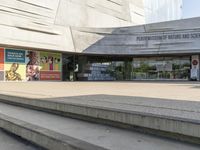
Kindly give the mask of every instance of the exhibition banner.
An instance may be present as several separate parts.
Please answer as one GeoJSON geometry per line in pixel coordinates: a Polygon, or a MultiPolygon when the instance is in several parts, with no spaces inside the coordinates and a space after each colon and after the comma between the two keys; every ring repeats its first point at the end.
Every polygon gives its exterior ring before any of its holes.
{"type": "Polygon", "coordinates": [[[4,63],[0,63],[0,71],[3,71],[4,69],[4,63]]]}
{"type": "Polygon", "coordinates": [[[0,70],[2,70],[3,72],[4,68],[4,48],[0,48],[0,70]]]}
{"type": "Polygon", "coordinates": [[[61,72],[55,72],[44,71],[40,72],[40,80],[61,80],[61,72]]]}
{"type": "Polygon", "coordinates": [[[0,71],[0,81],[4,81],[4,71],[0,71]]]}
{"type": "Polygon", "coordinates": [[[12,63],[16,63],[14,62],[19,63],[25,63],[25,53],[27,53],[23,50],[18,50],[10,49],[6,49],[5,52],[5,62],[12,63]]]}
{"type": "Polygon", "coordinates": [[[38,77],[40,77],[39,73],[40,75],[40,59],[39,52],[35,51],[27,51],[26,58],[26,75],[27,81],[37,81],[41,78],[38,77]]]}
{"type": "Polygon", "coordinates": [[[14,62],[15,63],[6,63],[5,66],[5,80],[8,81],[26,81],[26,74],[25,69],[26,71],[26,65],[24,64],[22,64],[14,62]]]}
{"type": "Polygon", "coordinates": [[[25,57],[26,51],[24,50],[7,49],[5,49],[5,50],[5,62],[4,66],[5,74],[5,80],[8,81],[26,81],[26,72],[25,57]]]}
{"type": "Polygon", "coordinates": [[[44,52],[40,52],[40,59],[41,71],[61,71],[61,54],[59,53],[54,53],[44,52]]]}
{"type": "Polygon", "coordinates": [[[49,81],[47,80],[52,80],[56,81],[57,80],[61,80],[61,68],[62,64],[61,60],[62,54],[60,53],[45,52],[39,51],[22,50],[12,49],[7,48],[9,49],[0,48],[0,81],[33,81],[44,80],[49,81]]]}
{"type": "Polygon", "coordinates": [[[41,66],[40,75],[40,80],[61,80],[61,68],[62,64],[61,59],[62,55],[59,53],[40,52],[40,68],[41,66]]]}
{"type": "Polygon", "coordinates": [[[4,63],[4,48],[0,48],[0,63],[4,63]]]}

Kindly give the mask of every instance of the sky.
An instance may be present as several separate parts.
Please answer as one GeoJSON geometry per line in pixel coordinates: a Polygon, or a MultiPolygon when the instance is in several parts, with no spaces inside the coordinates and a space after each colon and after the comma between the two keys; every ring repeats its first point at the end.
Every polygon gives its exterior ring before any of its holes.
{"type": "Polygon", "coordinates": [[[183,0],[183,18],[200,17],[200,0],[183,0]]]}

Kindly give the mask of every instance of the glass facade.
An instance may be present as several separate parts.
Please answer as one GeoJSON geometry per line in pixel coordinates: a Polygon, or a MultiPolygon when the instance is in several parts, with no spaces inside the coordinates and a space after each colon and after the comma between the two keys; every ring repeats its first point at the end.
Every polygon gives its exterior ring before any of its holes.
{"type": "Polygon", "coordinates": [[[174,57],[140,57],[136,58],[128,57],[108,57],[98,56],[94,57],[90,56],[83,56],[79,58],[79,69],[78,74],[77,76],[78,80],[93,81],[105,81],[112,80],[117,81],[117,80],[121,81],[126,80],[189,80],[190,78],[191,58],[190,56],[174,57]]]}
{"type": "Polygon", "coordinates": [[[158,80],[189,80],[190,76],[190,74],[191,62],[190,57],[152,57],[148,58],[134,58],[133,61],[133,79],[139,80],[143,79],[158,80]]]}
{"type": "Polygon", "coordinates": [[[79,67],[78,80],[100,81],[105,81],[120,80],[130,80],[131,78],[132,63],[132,59],[131,58],[113,57],[103,56],[105,57],[97,56],[92,56],[86,57],[88,56],[83,56],[79,58],[79,67]]]}

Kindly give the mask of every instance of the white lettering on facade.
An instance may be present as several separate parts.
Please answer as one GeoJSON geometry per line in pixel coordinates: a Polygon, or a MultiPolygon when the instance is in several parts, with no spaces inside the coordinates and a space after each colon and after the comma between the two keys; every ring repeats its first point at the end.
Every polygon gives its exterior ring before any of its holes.
{"type": "Polygon", "coordinates": [[[176,40],[185,39],[193,39],[200,38],[200,33],[183,33],[181,34],[174,34],[158,35],[154,35],[140,36],[136,37],[136,40],[139,41],[146,41],[161,40],[171,40],[178,39],[176,40]]]}

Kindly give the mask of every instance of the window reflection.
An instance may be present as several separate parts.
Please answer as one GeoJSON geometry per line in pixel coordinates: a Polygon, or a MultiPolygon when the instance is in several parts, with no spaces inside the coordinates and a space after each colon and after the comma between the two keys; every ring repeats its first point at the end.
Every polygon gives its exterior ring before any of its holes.
{"type": "Polygon", "coordinates": [[[103,80],[121,80],[119,81],[126,80],[189,80],[190,76],[190,69],[191,65],[190,56],[178,57],[143,57],[139,58],[127,57],[102,56],[82,56],[80,57],[79,58],[79,65],[78,80],[100,81],[103,80]]]}
{"type": "Polygon", "coordinates": [[[190,57],[163,57],[155,58],[157,57],[153,57],[149,58],[134,58],[133,61],[133,79],[183,79],[187,80],[189,79],[190,71],[190,57]]]}

